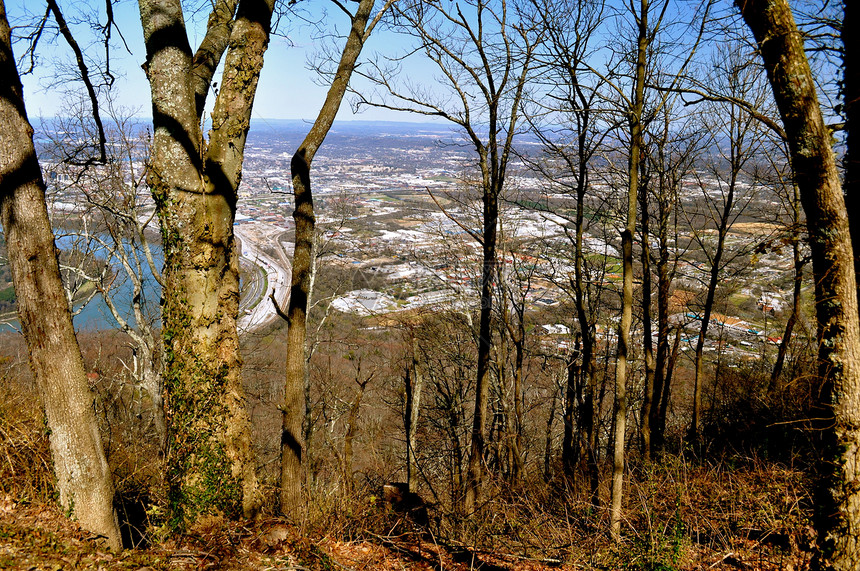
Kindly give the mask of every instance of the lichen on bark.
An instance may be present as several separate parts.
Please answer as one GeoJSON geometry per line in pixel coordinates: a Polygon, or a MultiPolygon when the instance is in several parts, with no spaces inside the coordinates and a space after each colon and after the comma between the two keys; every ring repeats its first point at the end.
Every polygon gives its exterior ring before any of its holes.
{"type": "Polygon", "coordinates": [[[165,259],[162,321],[165,357],[165,400],[168,436],[165,520],[173,530],[182,530],[203,514],[252,517],[259,504],[254,459],[251,452],[250,424],[240,375],[241,363],[238,338],[239,270],[233,227],[244,148],[256,86],[268,38],[274,0],[214,0],[206,35],[195,55],[188,43],[180,0],[138,0],[147,51],[146,69],[152,92],[154,131],[149,181],[161,224],[165,259]],[[205,102],[216,68],[224,57],[224,73],[216,99],[209,141],[204,140],[201,127],[205,102]],[[239,73],[245,81],[233,80],[239,73]]]}

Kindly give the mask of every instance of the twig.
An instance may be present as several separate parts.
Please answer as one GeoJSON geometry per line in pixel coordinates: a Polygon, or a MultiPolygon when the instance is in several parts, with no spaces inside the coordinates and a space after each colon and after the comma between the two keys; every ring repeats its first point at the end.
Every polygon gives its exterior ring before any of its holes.
{"type": "Polygon", "coordinates": [[[283,310],[276,298],[274,290],[270,294],[270,298],[276,311],[277,315],[283,319],[289,324],[290,320],[287,314],[283,310]]]}
{"type": "Polygon", "coordinates": [[[478,242],[483,245],[483,237],[476,233],[475,231],[468,228],[459,220],[447,211],[438,201],[429,188],[425,188],[433,201],[444,215],[458,226],[465,232],[478,242]]]}

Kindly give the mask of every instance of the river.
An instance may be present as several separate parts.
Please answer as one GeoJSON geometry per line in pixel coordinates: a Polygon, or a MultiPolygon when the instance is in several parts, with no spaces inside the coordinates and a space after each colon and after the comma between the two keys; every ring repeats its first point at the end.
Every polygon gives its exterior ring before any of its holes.
{"type": "MultiPolygon", "coordinates": [[[[120,326],[111,314],[101,295],[96,294],[84,308],[78,305],[74,308],[79,312],[73,319],[76,331],[88,331],[114,329],[120,326]]],[[[116,274],[112,297],[123,318],[129,320],[130,324],[135,323],[131,306],[131,300],[133,293],[133,288],[119,264],[116,260],[113,267],[116,274]]],[[[156,316],[160,300],[160,288],[141,252],[141,262],[143,266],[144,284],[142,300],[151,315],[156,316]]],[[[62,250],[67,250],[73,247],[79,237],[68,235],[56,237],[56,246],[62,250]]],[[[150,245],[156,268],[160,271],[163,264],[163,257],[160,245],[150,245]]],[[[19,321],[15,320],[0,323],[0,331],[16,331],[20,329],[19,321]]],[[[102,236],[107,240],[111,239],[107,236],[102,236]]]]}

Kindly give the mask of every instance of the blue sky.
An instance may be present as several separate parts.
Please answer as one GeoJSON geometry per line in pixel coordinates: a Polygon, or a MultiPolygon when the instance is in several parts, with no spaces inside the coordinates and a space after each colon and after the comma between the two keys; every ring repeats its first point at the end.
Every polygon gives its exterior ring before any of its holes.
{"type": "MultiPolygon", "coordinates": [[[[319,50],[320,44],[312,27],[288,16],[283,20],[280,32],[288,37],[272,36],[254,105],[254,118],[293,119],[314,119],[324,99],[326,90],[314,82],[315,72],[307,70],[307,63],[319,50]]],[[[125,0],[114,7],[116,20],[132,54],[126,52],[115,32],[111,66],[119,75],[114,88],[114,97],[118,103],[142,116],[150,116],[149,86],[141,68],[145,55],[137,2],[125,0]]],[[[71,52],[62,40],[45,37],[41,42],[36,73],[23,77],[26,104],[30,115],[48,117],[62,114],[67,104],[52,83],[56,83],[55,62],[73,63],[71,52]]],[[[339,120],[391,120],[408,121],[425,120],[407,114],[371,109],[354,116],[346,100],[338,116],[339,120]]],[[[6,7],[13,25],[26,22],[28,9],[41,16],[43,3],[23,0],[9,0],[6,7]]],[[[188,12],[186,16],[190,43],[195,47],[203,36],[208,11],[201,9],[200,13],[188,12]]],[[[86,53],[101,56],[102,48],[93,39],[86,26],[73,26],[76,37],[86,53]]],[[[347,24],[345,15],[330,9],[328,17],[319,12],[306,16],[323,20],[326,26],[347,24]]],[[[74,20],[83,3],[60,0],[61,7],[70,23],[74,20]]],[[[384,32],[367,43],[365,54],[379,45],[391,44],[394,39],[384,32]]],[[[15,46],[16,57],[20,57],[26,45],[19,43],[15,46]]],[[[204,9],[209,3],[203,2],[204,9]]]]}
{"type": "MultiPolygon", "coordinates": [[[[315,119],[327,89],[315,83],[316,73],[308,69],[308,62],[325,46],[339,54],[344,38],[320,37],[320,30],[302,21],[301,16],[288,14],[282,18],[278,34],[272,36],[256,97],[253,115],[254,119],[315,119]]],[[[116,103],[144,118],[150,115],[150,88],[141,68],[145,55],[137,0],[118,0],[114,8],[116,19],[131,52],[125,51],[117,33],[113,33],[112,69],[118,76],[113,93],[116,103]]],[[[46,33],[40,43],[39,58],[35,73],[24,77],[25,99],[30,116],[48,117],[68,114],[69,104],[62,94],[63,85],[80,90],[83,85],[69,77],[57,78],[58,69],[74,67],[71,51],[55,33],[46,33]]],[[[101,10],[100,22],[104,22],[104,0],[58,0],[73,28],[79,42],[93,59],[101,59],[102,49],[99,36],[94,36],[90,26],[82,22],[83,14],[101,10]]],[[[629,32],[631,25],[620,0],[607,0],[607,19],[598,31],[594,43],[599,48],[592,57],[599,67],[606,64],[612,38],[618,37],[616,25],[629,32]]],[[[451,93],[437,79],[438,71],[432,63],[417,55],[404,63],[410,84],[421,84],[429,94],[443,98],[451,93]]],[[[349,20],[331,3],[321,0],[298,2],[306,20],[318,21],[325,30],[346,29],[349,20]]],[[[25,25],[38,20],[44,12],[45,0],[5,0],[8,14],[18,37],[28,32],[25,25]]],[[[362,58],[368,57],[378,50],[388,55],[403,54],[409,38],[385,30],[379,26],[365,47],[362,58]]],[[[689,41],[692,9],[700,6],[701,0],[676,0],[669,4],[679,22],[667,29],[665,39],[689,41]]],[[[352,114],[348,95],[338,116],[339,120],[429,121],[430,117],[371,108],[357,115],[352,114]]],[[[191,45],[196,46],[204,35],[210,0],[184,0],[185,6],[197,6],[196,10],[186,8],[186,25],[191,45]]],[[[723,1],[714,8],[723,14],[731,12],[731,4],[723,1]]],[[[27,45],[22,41],[15,44],[15,54],[20,57],[27,45]]],[[[707,44],[699,47],[699,55],[704,56],[711,47],[707,44]]]]}

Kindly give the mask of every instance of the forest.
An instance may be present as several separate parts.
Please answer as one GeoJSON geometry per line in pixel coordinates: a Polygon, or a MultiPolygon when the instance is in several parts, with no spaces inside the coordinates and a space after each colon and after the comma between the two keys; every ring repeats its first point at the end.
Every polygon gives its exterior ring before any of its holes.
{"type": "Polygon", "coordinates": [[[860,569],[860,306],[857,138],[858,42],[850,33],[859,7],[851,0],[192,0],[0,2],[0,305],[5,328],[0,333],[0,567],[16,569],[624,569],[654,571],[697,569],[860,569]],[[368,178],[334,195],[330,185],[373,173],[375,185],[402,167],[373,157],[332,160],[329,134],[350,110],[445,125],[451,133],[409,171],[408,189],[367,195],[368,178]],[[322,89],[298,145],[271,169],[254,134],[273,76],[286,75],[283,53],[306,42],[317,49],[305,70],[322,89]],[[63,104],[57,117],[41,117],[28,103],[34,73],[63,104]],[[119,103],[124,74],[145,77],[147,110],[135,113],[119,103]],[[262,192],[281,209],[279,226],[249,225],[246,207],[262,192]],[[117,327],[77,330],[72,318],[98,300],[117,327]],[[124,70],[122,52],[140,60],[124,70]]]}

